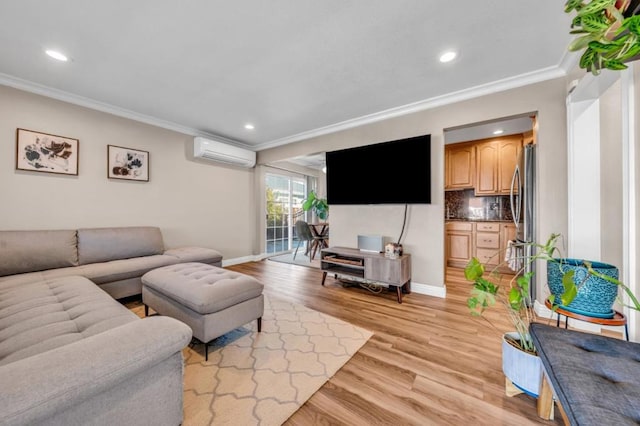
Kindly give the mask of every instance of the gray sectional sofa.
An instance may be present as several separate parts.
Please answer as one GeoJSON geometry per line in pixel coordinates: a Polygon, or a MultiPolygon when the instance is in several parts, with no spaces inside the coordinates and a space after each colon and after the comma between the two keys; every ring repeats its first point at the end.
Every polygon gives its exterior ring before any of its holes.
{"type": "Polygon", "coordinates": [[[191,261],[220,265],[222,256],[216,250],[194,247],[164,250],[160,229],[148,227],[85,229],[66,231],[0,231],[0,364],[0,425],[99,425],[132,424],[178,425],[182,422],[183,372],[182,349],[191,341],[192,331],[186,324],[168,317],[139,318],[115,299],[141,292],[140,276],[156,267],[191,261]]]}

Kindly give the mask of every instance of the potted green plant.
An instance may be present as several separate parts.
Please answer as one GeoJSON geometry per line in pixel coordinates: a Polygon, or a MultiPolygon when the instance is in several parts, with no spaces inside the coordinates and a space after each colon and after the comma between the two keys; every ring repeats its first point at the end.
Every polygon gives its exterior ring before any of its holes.
{"type": "Polygon", "coordinates": [[[305,212],[310,210],[315,214],[317,218],[323,221],[327,220],[329,208],[326,198],[319,198],[313,190],[308,193],[307,198],[303,202],[302,207],[305,212]]]}
{"type": "Polygon", "coordinates": [[[593,0],[589,1],[579,0],[568,0],[565,4],[565,13],[576,13],[572,21],[570,33],[580,35],[570,43],[568,50],[573,51],[583,51],[579,64],[580,67],[589,71],[596,75],[604,68],[614,70],[627,69],[625,63],[640,58],[640,0],[593,0]]]}
{"type": "Polygon", "coordinates": [[[502,355],[503,371],[509,383],[530,395],[535,397],[539,394],[540,376],[540,361],[528,331],[530,323],[534,321],[536,316],[529,294],[529,280],[533,274],[527,273],[513,278],[505,285],[503,278],[495,269],[486,276],[484,265],[474,256],[465,268],[465,278],[474,283],[467,303],[472,315],[485,318],[493,326],[491,322],[483,315],[485,310],[493,306],[497,303],[501,304],[515,330],[511,332],[504,333],[502,337],[502,355]]]}

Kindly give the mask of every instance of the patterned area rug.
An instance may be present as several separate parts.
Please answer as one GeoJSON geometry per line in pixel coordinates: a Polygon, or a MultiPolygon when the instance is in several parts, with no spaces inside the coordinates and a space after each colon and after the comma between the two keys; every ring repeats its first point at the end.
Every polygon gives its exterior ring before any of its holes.
{"type": "Polygon", "coordinates": [[[341,368],[366,342],[373,335],[369,331],[297,304],[287,302],[272,298],[266,298],[261,334],[257,332],[255,321],[218,338],[209,349],[209,361],[204,361],[204,346],[200,344],[184,350],[185,363],[184,396],[184,425],[281,425],[315,392],[341,368]]]}

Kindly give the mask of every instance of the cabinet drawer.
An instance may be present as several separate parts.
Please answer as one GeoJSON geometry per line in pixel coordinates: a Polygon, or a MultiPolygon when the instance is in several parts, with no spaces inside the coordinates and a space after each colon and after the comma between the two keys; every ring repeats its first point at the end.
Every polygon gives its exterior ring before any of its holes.
{"type": "Polygon", "coordinates": [[[500,241],[499,234],[497,233],[477,232],[476,237],[476,247],[481,248],[485,248],[498,249],[500,246],[500,241]]]}
{"type": "Polygon", "coordinates": [[[450,222],[446,222],[446,230],[465,231],[469,231],[469,232],[473,230],[473,223],[469,222],[459,221],[454,221],[450,222]]]}
{"type": "Polygon", "coordinates": [[[483,222],[479,222],[477,223],[476,224],[476,230],[478,231],[491,232],[499,232],[500,226],[500,224],[496,222],[497,223],[483,222]]]}
{"type": "Polygon", "coordinates": [[[476,256],[481,263],[485,264],[496,265],[500,263],[502,259],[500,259],[500,254],[498,250],[493,249],[477,248],[476,251],[476,256]]]}

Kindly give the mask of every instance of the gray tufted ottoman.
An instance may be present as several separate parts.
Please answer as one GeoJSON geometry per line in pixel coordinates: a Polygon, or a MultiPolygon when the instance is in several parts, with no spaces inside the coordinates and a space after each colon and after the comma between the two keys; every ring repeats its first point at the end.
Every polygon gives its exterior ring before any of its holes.
{"type": "Polygon", "coordinates": [[[253,320],[257,320],[258,331],[261,332],[261,320],[264,310],[263,285],[253,277],[206,264],[193,262],[162,267],[148,272],[142,276],[142,300],[145,306],[145,316],[150,307],[159,314],[178,319],[191,327],[193,336],[205,344],[205,359],[208,360],[208,346],[212,340],[253,320]]]}

